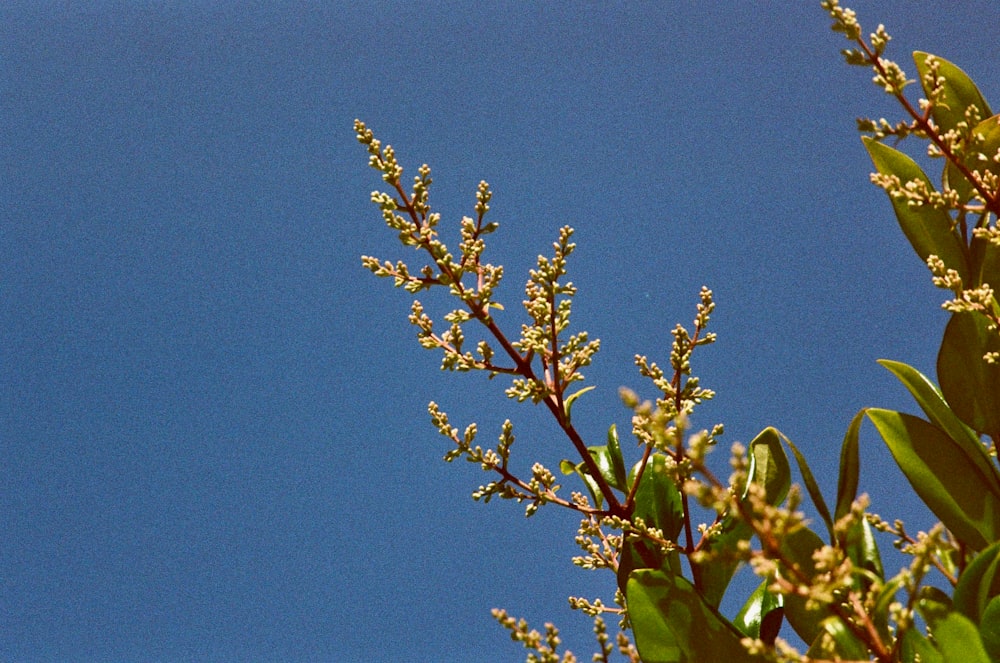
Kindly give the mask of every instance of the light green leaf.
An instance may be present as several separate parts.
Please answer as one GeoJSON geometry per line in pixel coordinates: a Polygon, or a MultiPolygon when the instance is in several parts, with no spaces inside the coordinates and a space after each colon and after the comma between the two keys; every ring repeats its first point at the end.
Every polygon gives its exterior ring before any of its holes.
{"type": "Polygon", "coordinates": [[[938,63],[938,74],[943,80],[943,87],[931,112],[936,125],[944,132],[954,129],[961,122],[965,121],[965,112],[968,107],[974,105],[980,109],[980,118],[986,118],[993,114],[989,106],[972,79],[960,68],[943,58],[925,52],[917,51],[912,54],[925,94],[929,96],[931,92],[924,77],[929,71],[928,60],[933,57],[938,63]]]}
{"type": "Polygon", "coordinates": [[[987,329],[987,320],[979,315],[968,313],[954,313],[946,327],[938,357],[937,370],[943,395],[955,414],[975,431],[994,437],[1000,436],[1000,364],[988,364],[983,359],[984,353],[1000,351],[1000,335],[987,329]]]}
{"type": "MultiPolygon", "coordinates": [[[[912,207],[904,200],[891,199],[892,205],[901,228],[923,263],[930,254],[937,255],[948,268],[956,270],[965,282],[969,282],[969,272],[962,241],[951,227],[951,220],[946,211],[927,206],[912,207]]],[[[884,175],[896,175],[903,184],[915,180],[923,182],[929,187],[934,186],[918,164],[906,154],[868,137],[862,137],[864,144],[877,170],[884,175]]]]}
{"type": "Polygon", "coordinates": [[[691,584],[682,577],[652,570],[637,570],[632,573],[627,584],[626,598],[636,646],[644,663],[697,663],[715,661],[730,663],[741,663],[761,660],[749,655],[740,643],[742,634],[713,608],[703,601],[691,584]]]}
{"type": "Polygon", "coordinates": [[[906,661],[915,661],[919,660],[922,663],[947,663],[939,650],[930,642],[928,638],[913,628],[909,628],[903,635],[902,642],[902,655],[901,660],[906,661]]]}
{"type": "Polygon", "coordinates": [[[995,661],[1000,660],[1000,597],[994,597],[987,605],[979,625],[979,631],[984,646],[991,660],[995,661]]]}
{"type": "Polygon", "coordinates": [[[768,427],[757,436],[750,444],[750,461],[749,470],[750,480],[764,486],[767,501],[771,504],[780,504],[787,495],[791,481],[790,467],[782,446],[781,435],[774,427],[768,427]]]}
{"type": "Polygon", "coordinates": [[[594,384],[580,389],[564,399],[564,407],[567,420],[570,420],[573,405],[578,398],[584,394],[596,388],[594,384]]]}
{"type": "Polygon", "coordinates": [[[935,623],[932,628],[932,635],[945,661],[959,663],[992,663],[985,650],[976,625],[961,613],[953,612],[935,623]]]}
{"type": "Polygon", "coordinates": [[[900,412],[871,408],[866,414],[876,427],[900,468],[917,494],[938,518],[962,541],[975,550],[982,549],[988,541],[995,540],[1000,532],[1000,501],[994,496],[986,479],[980,476],[977,464],[940,429],[924,420],[900,412]]]}
{"type": "MultiPolygon", "coordinates": [[[[863,519],[850,529],[843,544],[849,557],[856,567],[869,571],[880,579],[884,579],[884,572],[878,547],[872,528],[867,519],[863,519]]],[[[854,579],[859,587],[866,590],[870,584],[870,580],[861,575],[854,579]]]]}

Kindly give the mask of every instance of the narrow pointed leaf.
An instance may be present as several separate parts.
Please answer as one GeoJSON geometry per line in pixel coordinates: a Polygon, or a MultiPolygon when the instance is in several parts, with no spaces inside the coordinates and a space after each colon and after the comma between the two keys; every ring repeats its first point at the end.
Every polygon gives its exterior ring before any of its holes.
{"type": "Polygon", "coordinates": [[[1000,479],[993,463],[975,432],[962,421],[949,406],[941,392],[931,380],[915,369],[903,363],[887,360],[878,360],[878,363],[888,369],[906,386],[930,421],[943,430],[980,468],[982,474],[990,483],[995,493],[1000,497],[1000,479]]]}
{"type": "Polygon", "coordinates": [[[937,369],[943,395],[955,414],[975,431],[997,438],[1000,434],[1000,364],[988,364],[983,359],[984,353],[1000,351],[1000,335],[988,329],[985,317],[970,313],[954,313],[946,327],[938,357],[937,369]]]}
{"type": "Polygon", "coordinates": [[[841,450],[838,480],[837,500],[834,515],[834,519],[839,519],[848,513],[857,495],[860,469],[859,450],[859,431],[866,409],[862,409],[853,418],[844,437],[841,450]]]}
{"type": "Polygon", "coordinates": [[[637,570],[632,573],[627,585],[626,597],[636,646],[644,663],[668,663],[722,661],[729,663],[741,663],[761,660],[748,654],[741,644],[742,634],[713,608],[703,601],[691,584],[682,577],[651,570],[637,570]]]}
{"type": "Polygon", "coordinates": [[[833,538],[833,522],[828,508],[817,483],[804,457],[790,439],[783,435],[781,437],[791,450],[808,493],[820,516],[823,520],[827,528],[831,541],[833,538]]]}
{"type": "Polygon", "coordinates": [[[564,399],[564,407],[566,414],[567,420],[570,420],[572,408],[576,400],[586,393],[597,388],[593,385],[580,389],[564,399]]]}
{"type": "MultiPolygon", "coordinates": [[[[924,263],[930,254],[938,255],[948,268],[956,270],[965,282],[969,282],[969,271],[961,240],[951,227],[951,220],[946,211],[927,206],[912,207],[904,200],[890,199],[901,228],[917,254],[924,263]]],[[[863,141],[876,168],[881,174],[897,176],[904,185],[910,181],[921,181],[933,187],[928,177],[912,158],[901,152],[868,137],[862,137],[863,141]]]]}
{"type": "Polygon", "coordinates": [[[917,417],[893,411],[871,408],[866,414],[876,427],[900,468],[918,495],[937,517],[962,541],[975,550],[983,549],[988,541],[995,540],[1000,532],[1000,501],[994,496],[986,479],[981,477],[975,461],[953,444],[949,437],[937,427],[917,417]]]}
{"type": "Polygon", "coordinates": [[[609,482],[612,486],[625,491],[627,484],[627,478],[624,460],[619,441],[616,425],[612,424],[609,428],[607,435],[607,447],[611,456],[615,481],[609,482]]]}

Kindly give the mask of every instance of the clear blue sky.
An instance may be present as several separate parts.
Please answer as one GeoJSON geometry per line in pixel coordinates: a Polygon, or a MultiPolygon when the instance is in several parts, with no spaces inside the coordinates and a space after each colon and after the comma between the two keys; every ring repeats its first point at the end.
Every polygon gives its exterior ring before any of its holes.
{"type": "MultiPolygon", "coordinates": [[[[432,199],[449,224],[471,211],[476,182],[486,178],[494,188],[493,215],[502,225],[489,257],[508,267],[503,295],[513,331],[526,271],[568,222],[578,230],[571,278],[580,287],[575,321],[605,343],[587,377],[599,388],[579,402],[574,418],[595,444],[612,421],[629,428],[615,391],[624,383],[651,395],[630,363],[636,351],[666,361],[671,326],[690,321],[701,284],[716,290],[718,343],[696,359],[696,371],[719,395],[695,424],[726,423],[729,441],[749,441],[763,426],[775,425],[806,450],[828,495],[833,493],[840,439],[855,410],[870,405],[915,409],[876,358],[899,358],[931,374],[944,316],[927,274],[901,236],[883,194],[867,183],[869,163],[853,128],[856,115],[896,115],[865,71],[844,65],[819,2],[467,3],[4,2],[0,9],[0,430],[0,660],[26,661],[516,661],[524,654],[488,616],[495,605],[540,625],[554,619],[575,653],[590,658],[590,620],[567,609],[566,594],[610,598],[611,578],[573,569],[575,517],[550,509],[526,522],[517,504],[474,504],[468,496],[486,477],[468,463],[442,464],[446,443],[427,423],[426,402],[436,399],[458,424],[479,420],[482,443],[491,443],[507,416],[516,424],[515,465],[540,460],[554,468],[570,451],[541,413],[501,398],[502,381],[437,372],[439,356],[419,349],[405,320],[410,298],[362,270],[358,256],[406,257],[367,200],[380,183],[350,129],[357,116],[396,147],[410,174],[424,161],[434,168],[432,199]]],[[[884,21],[895,38],[889,54],[911,71],[910,50],[934,51],[965,68],[997,106],[1000,89],[995,43],[1000,3],[970,0],[959,3],[855,2],[867,30],[884,21]]],[[[920,518],[873,431],[863,438],[864,482],[882,515],[920,518]]]]}

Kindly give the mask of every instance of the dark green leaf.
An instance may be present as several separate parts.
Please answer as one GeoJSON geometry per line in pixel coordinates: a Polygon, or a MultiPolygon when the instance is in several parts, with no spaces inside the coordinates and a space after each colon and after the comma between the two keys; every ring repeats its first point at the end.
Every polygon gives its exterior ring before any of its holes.
{"type": "Polygon", "coordinates": [[[902,661],[920,661],[920,663],[947,663],[939,650],[930,642],[928,638],[919,632],[914,628],[910,628],[903,634],[902,643],[902,661]]]}
{"type": "Polygon", "coordinates": [[[954,609],[976,622],[980,622],[983,613],[987,605],[992,598],[1000,594],[1000,540],[981,551],[969,565],[960,577],[953,596],[954,609]]]}
{"type": "MultiPolygon", "coordinates": [[[[862,519],[850,529],[843,544],[848,556],[856,567],[869,571],[881,580],[885,576],[878,547],[871,526],[866,519],[862,519]]],[[[855,581],[861,589],[867,590],[871,582],[863,576],[858,576],[855,581]]]]}
{"type": "Polygon", "coordinates": [[[938,74],[943,80],[942,88],[932,112],[935,123],[943,132],[949,131],[965,120],[965,112],[968,107],[974,105],[980,109],[979,118],[986,118],[992,115],[992,111],[975,84],[967,74],[957,66],[941,57],[918,51],[913,53],[913,58],[917,68],[925,94],[929,96],[932,93],[923,77],[929,72],[928,59],[933,57],[938,63],[938,74]]]}
{"type": "Polygon", "coordinates": [[[781,437],[791,450],[796,461],[800,473],[807,490],[820,516],[823,520],[827,528],[831,541],[833,538],[833,522],[828,508],[817,483],[804,457],[790,439],[782,434],[781,437]]]}
{"type": "Polygon", "coordinates": [[[714,609],[704,602],[690,583],[682,577],[652,570],[637,570],[632,573],[627,584],[626,597],[636,646],[644,663],[691,663],[715,661],[730,663],[741,663],[760,659],[749,655],[741,644],[741,633],[714,609]]]}
{"type": "Polygon", "coordinates": [[[827,617],[821,624],[822,631],[833,640],[835,660],[850,660],[854,661],[869,660],[869,654],[866,646],[845,624],[839,617],[827,617]]]}
{"type": "Polygon", "coordinates": [[[834,519],[839,519],[850,512],[850,508],[857,496],[860,469],[859,452],[859,430],[866,410],[862,409],[853,418],[843,440],[840,457],[840,466],[838,480],[837,500],[834,515],[834,519]]]}
{"type": "Polygon", "coordinates": [[[782,619],[783,596],[772,593],[768,588],[769,582],[764,580],[750,596],[734,619],[733,624],[745,635],[752,638],[766,640],[763,635],[770,637],[770,643],[773,643],[782,619]],[[773,621],[777,621],[777,628],[774,627],[773,621]]]}
{"type": "Polygon", "coordinates": [[[875,599],[874,607],[870,613],[874,624],[880,636],[886,641],[892,637],[889,627],[889,608],[897,599],[897,595],[903,585],[903,580],[897,577],[891,580],[882,587],[875,599]]]}
{"type": "MultiPolygon", "coordinates": [[[[956,270],[965,282],[969,282],[969,271],[964,252],[964,243],[951,228],[951,220],[947,212],[927,205],[912,207],[903,199],[891,199],[892,205],[901,228],[923,263],[930,254],[937,255],[948,268],[956,270]]],[[[926,175],[915,161],[905,154],[870,138],[862,137],[863,141],[876,168],[881,174],[897,176],[903,184],[916,180],[926,183],[928,187],[934,187],[926,175]]]]}
{"type": "Polygon", "coordinates": [[[1000,351],[1000,336],[994,331],[989,331],[985,317],[970,313],[954,313],[946,327],[938,357],[937,367],[942,393],[956,415],[975,431],[994,437],[1000,436],[1000,364],[988,364],[983,359],[984,353],[1000,351]]]}
{"type": "Polygon", "coordinates": [[[962,541],[975,550],[981,549],[1000,532],[1000,501],[992,494],[988,481],[980,476],[977,464],[940,429],[922,419],[898,412],[873,408],[867,411],[867,416],[875,425],[898,465],[918,495],[938,518],[962,541]]]}

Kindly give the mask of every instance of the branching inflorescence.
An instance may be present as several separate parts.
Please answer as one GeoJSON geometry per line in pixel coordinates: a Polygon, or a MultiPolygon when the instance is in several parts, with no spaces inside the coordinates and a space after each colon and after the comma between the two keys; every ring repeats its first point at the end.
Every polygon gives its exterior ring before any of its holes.
{"type": "MultiPolygon", "coordinates": [[[[914,55],[926,97],[912,104],[903,92],[912,81],[885,53],[890,38],[881,24],[866,40],[854,13],[834,0],[822,1],[834,25],[855,46],[842,52],[849,64],[872,68],[875,84],[897,99],[907,118],[900,122],[857,120],[877,170],[871,180],[888,193],[904,233],[931,271],[934,284],[954,293],[944,308],[953,313],[939,359],[940,388],[905,363],[882,361],[914,395],[929,420],[869,407],[855,415],[844,438],[835,507],[827,506],[803,454],[780,432],[768,427],[748,444],[731,446],[731,476],[720,479],[705,460],[725,432],[721,424],[699,431],[690,429],[696,407],[715,396],[691,371],[694,350],[716,340],[707,329],[715,306],[712,291],[702,287],[692,328],[674,327],[668,369],[641,355],[634,363],[658,394],[648,401],[626,387],[620,390],[639,452],[629,468],[614,424],[604,445],[587,445],[571,420],[574,403],[594,386],[580,386],[601,342],[569,327],[576,287],[567,278],[567,262],[575,248],[572,228],[561,227],[550,257],[540,256],[525,285],[526,320],[516,337],[506,332],[497,317],[505,308],[495,298],[504,270],[485,261],[486,239],[499,225],[486,220],[492,193],[486,181],[477,186],[473,216],[461,219],[457,254],[441,241],[429,199],[430,167],[421,165],[409,191],[401,184],[403,169],[390,145],[383,146],[363,122],[355,121],[354,130],[389,189],[370,196],[402,244],[422,252],[426,261],[420,268],[364,256],[364,267],[411,293],[445,288],[458,306],[443,316],[443,332],[417,299],[409,316],[421,346],[442,352],[441,369],[509,377],[508,398],[546,407],[576,454],[559,465],[562,475],[576,475],[585,489],[561,495],[557,475],[536,461],[526,476],[512,468],[513,424],[504,421],[496,448],[476,446],[477,425],[471,423],[461,433],[434,401],[428,405],[433,426],[452,443],[444,460],[464,459],[491,475],[473,494],[474,500],[510,499],[525,503],[528,517],[548,503],[572,510],[582,517],[575,541],[583,552],[572,561],[582,569],[610,571],[617,581],[612,600],[570,597],[570,605],[593,618],[598,650],[592,660],[606,662],[616,653],[628,660],[816,661],[821,660],[956,660],[950,653],[981,625],[953,606],[948,593],[929,584],[941,580],[960,597],[977,553],[991,550],[1000,569],[1000,495],[1000,472],[986,451],[1000,444],[1000,379],[987,362],[1000,359],[1000,310],[990,283],[1000,283],[1000,124],[970,79],[950,62],[922,52],[914,55]],[[868,497],[859,493],[859,429],[864,419],[874,424],[917,493],[942,523],[911,536],[900,521],[889,522],[867,511],[868,497]],[[738,567],[749,565],[762,580],[734,617],[726,618],[718,611],[738,567]],[[942,185],[937,188],[914,161],[881,140],[924,139],[930,157],[943,160],[942,185]],[[913,563],[887,580],[874,533],[889,534],[913,563]],[[817,534],[802,511],[803,490],[792,484],[788,450],[823,526],[817,534]],[[803,655],[778,635],[786,622],[809,649],[803,655]],[[620,630],[613,643],[602,616],[618,617],[620,630]],[[471,323],[482,338],[469,350],[466,331],[471,323]],[[934,444],[945,450],[938,459],[924,457],[934,444]]],[[[528,661],[575,662],[572,653],[559,654],[559,630],[547,623],[543,634],[497,609],[494,618],[528,649],[528,661]]],[[[980,569],[975,590],[994,581],[980,569]]],[[[1000,633],[1000,598],[995,608],[1000,633]]]]}

